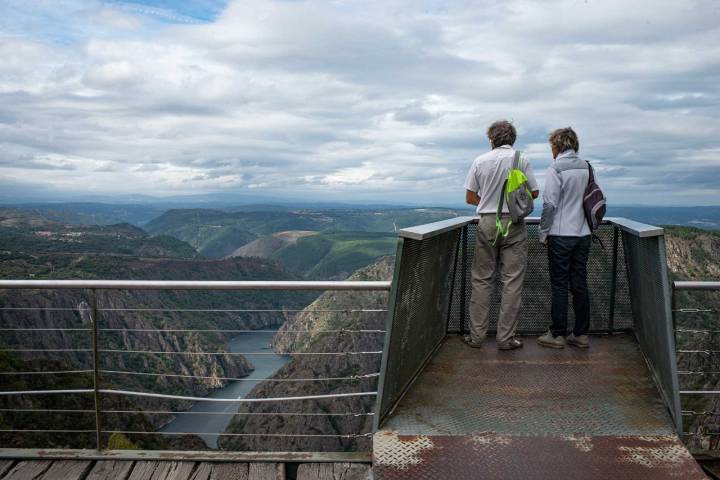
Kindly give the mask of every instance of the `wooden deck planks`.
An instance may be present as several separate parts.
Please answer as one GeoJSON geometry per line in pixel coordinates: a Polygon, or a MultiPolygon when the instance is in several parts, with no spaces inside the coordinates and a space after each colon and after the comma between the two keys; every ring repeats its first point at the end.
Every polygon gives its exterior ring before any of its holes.
{"type": "Polygon", "coordinates": [[[20,461],[9,470],[3,478],[3,480],[37,480],[41,478],[42,474],[46,472],[51,466],[53,462],[49,460],[32,460],[28,461],[20,461]]]}
{"type": "MultiPolygon", "coordinates": [[[[197,468],[192,475],[188,480],[207,480],[214,479],[213,472],[213,465],[209,463],[200,463],[197,468]]],[[[238,477],[244,480],[246,477],[238,477]]]]}
{"type": "MultiPolygon", "coordinates": [[[[286,480],[286,465],[282,463],[209,462],[181,461],[83,460],[30,460],[26,461],[0,460],[0,480],[286,480]]],[[[308,463],[297,466],[297,480],[368,480],[371,466],[369,464],[349,463],[308,463]]]]}
{"type": "Polygon", "coordinates": [[[246,463],[227,463],[201,462],[189,480],[249,480],[249,465],[246,463]]]}
{"type": "Polygon", "coordinates": [[[108,461],[103,460],[97,461],[85,480],[107,480],[111,479],[116,480],[127,480],[134,465],[134,461],[108,461]]]}
{"type": "Polygon", "coordinates": [[[63,460],[61,461],[54,461],[48,470],[39,477],[42,480],[84,480],[91,469],[93,461],[63,460]]]}
{"type": "Polygon", "coordinates": [[[170,464],[165,477],[157,477],[158,479],[163,480],[188,480],[192,474],[195,469],[197,464],[196,462],[185,461],[183,462],[164,462],[170,464]]]}
{"type": "Polygon", "coordinates": [[[0,460],[0,478],[8,471],[10,470],[14,463],[14,460],[0,460]]]}
{"type": "Polygon", "coordinates": [[[248,480],[286,480],[285,469],[285,465],[282,463],[249,463],[248,480]]]}
{"type": "Polygon", "coordinates": [[[134,466],[127,480],[185,480],[189,479],[195,468],[195,462],[154,461],[137,461],[134,466]]]}
{"type": "Polygon", "coordinates": [[[347,463],[307,463],[298,466],[297,475],[297,480],[368,480],[371,467],[367,464],[347,463]]]}

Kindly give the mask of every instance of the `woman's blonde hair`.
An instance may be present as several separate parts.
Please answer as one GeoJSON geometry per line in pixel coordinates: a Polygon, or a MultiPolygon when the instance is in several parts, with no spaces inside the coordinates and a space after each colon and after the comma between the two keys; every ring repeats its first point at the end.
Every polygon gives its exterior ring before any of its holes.
{"type": "Polygon", "coordinates": [[[571,149],[578,153],[579,149],[579,141],[577,135],[571,127],[557,129],[550,134],[548,140],[552,146],[554,146],[558,152],[563,152],[571,149]]]}

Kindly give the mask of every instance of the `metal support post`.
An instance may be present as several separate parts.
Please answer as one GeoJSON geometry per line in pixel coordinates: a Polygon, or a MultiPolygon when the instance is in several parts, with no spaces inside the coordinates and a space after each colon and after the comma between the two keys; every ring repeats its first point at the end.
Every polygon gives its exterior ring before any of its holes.
{"type": "Polygon", "coordinates": [[[98,338],[97,298],[96,288],[90,291],[90,305],[91,311],[92,333],[93,367],[93,381],[94,399],[95,413],[96,435],[96,448],[98,451],[102,450],[102,445],[101,434],[102,430],[101,419],[101,407],[99,373],[98,338]]]}
{"type": "Polygon", "coordinates": [[[462,263],[461,274],[461,295],[460,299],[461,303],[460,305],[461,317],[462,322],[461,323],[460,333],[465,335],[466,331],[465,329],[466,319],[466,307],[467,285],[467,253],[468,231],[467,225],[462,227],[461,238],[462,242],[461,257],[462,263]]]}
{"type": "MultiPolygon", "coordinates": [[[[446,332],[450,333],[449,332],[449,327],[452,313],[452,309],[455,290],[455,285],[457,277],[457,273],[458,257],[460,250],[460,245],[462,241],[462,235],[459,231],[458,237],[455,248],[454,258],[451,277],[449,299],[447,312],[446,327],[446,332]]],[[[459,329],[459,333],[462,333],[463,327],[463,317],[462,312],[460,316],[461,323],[459,329]]]]}
{"type": "Polygon", "coordinates": [[[608,333],[612,335],[614,330],[614,320],[616,299],[617,281],[617,269],[619,241],[619,229],[615,226],[613,233],[613,253],[611,269],[610,290],[609,319],[608,317],[608,333]]]}

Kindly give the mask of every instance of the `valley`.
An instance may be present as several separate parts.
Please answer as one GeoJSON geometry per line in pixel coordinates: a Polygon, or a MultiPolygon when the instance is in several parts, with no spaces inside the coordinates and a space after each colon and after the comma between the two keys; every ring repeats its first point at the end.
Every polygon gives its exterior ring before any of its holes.
{"type": "MultiPolygon", "coordinates": [[[[381,351],[384,336],[371,330],[383,330],[388,294],[375,292],[274,292],[112,291],[98,293],[102,349],[112,350],[101,357],[102,387],[202,397],[257,398],[376,390],[380,356],[302,356],[301,352],[381,351]],[[121,353],[126,350],[184,352],[276,352],[270,356],[121,353]],[[319,381],[297,381],[293,379],[333,378],[319,381]],[[250,333],[214,332],[241,329],[250,333]],[[358,329],[372,332],[341,333],[358,329]]],[[[148,221],[146,229],[127,223],[100,225],[61,222],[72,213],[54,214],[4,207],[0,211],[0,278],[66,279],[271,280],[389,280],[392,276],[397,228],[440,220],[463,212],[442,209],[293,211],[284,209],[243,210],[233,211],[196,209],[167,211],[148,221]]],[[[268,403],[210,403],[107,396],[103,400],[103,409],[132,413],[105,413],[104,422],[107,430],[175,433],[171,435],[109,434],[103,440],[116,448],[176,449],[303,450],[329,451],[366,449],[374,398],[361,397],[268,403]],[[219,436],[223,433],[258,432],[294,433],[313,432],[318,437],[219,436]],[[323,413],[311,416],[275,415],[294,411],[323,413]]],[[[87,328],[89,296],[85,291],[0,291],[0,328],[87,328]]],[[[673,279],[720,279],[720,233],[689,227],[667,227],[667,253],[673,279]]],[[[0,352],[0,371],[69,370],[89,368],[90,356],[81,352],[38,354],[0,352]]],[[[81,331],[48,333],[39,335],[7,331],[0,340],[1,348],[73,349],[89,347],[89,337],[81,331]]],[[[53,425],[58,428],[93,428],[93,415],[28,413],[0,414],[0,429],[22,422],[26,425],[53,425]]],[[[92,378],[85,373],[3,377],[7,389],[86,388],[92,378]]],[[[92,409],[91,399],[76,394],[57,398],[0,398],[0,408],[43,408],[92,409]]],[[[0,440],[19,446],[81,447],[93,442],[91,434],[71,437],[45,434],[7,437],[0,434],[0,440]]],[[[678,345],[699,345],[704,349],[720,349],[714,335],[698,338],[679,337],[678,345]]],[[[708,305],[720,312],[718,296],[680,296],[688,305],[708,305]]],[[[685,386],[716,388],[716,377],[685,377],[685,386]]],[[[710,329],[716,320],[710,314],[693,318],[693,325],[710,329]]],[[[691,428],[711,428],[705,419],[696,419],[691,428]]],[[[715,408],[698,402],[696,409],[715,408]]]]}

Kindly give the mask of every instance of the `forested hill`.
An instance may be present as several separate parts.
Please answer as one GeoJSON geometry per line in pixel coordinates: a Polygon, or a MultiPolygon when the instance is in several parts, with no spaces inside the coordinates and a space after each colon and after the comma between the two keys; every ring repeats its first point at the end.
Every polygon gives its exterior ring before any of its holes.
{"type": "Polygon", "coordinates": [[[170,210],[145,226],[146,230],[153,234],[166,234],[187,242],[203,255],[219,258],[230,255],[239,248],[262,236],[288,231],[339,231],[395,233],[399,229],[415,225],[433,222],[457,216],[468,214],[468,210],[456,210],[436,208],[375,210],[345,210],[341,209],[325,210],[265,211],[244,211],[232,212],[216,210],[198,209],[170,210]]]}
{"type": "Polygon", "coordinates": [[[55,202],[51,203],[37,203],[0,206],[0,210],[5,209],[11,209],[20,210],[26,214],[39,215],[51,220],[66,224],[81,225],[109,225],[121,223],[129,223],[137,226],[141,226],[168,210],[166,206],[148,203],[139,203],[131,204],[125,203],[77,202],[55,202]]]}
{"type": "Polygon", "coordinates": [[[397,237],[396,233],[370,232],[335,232],[289,231],[261,237],[249,244],[233,252],[232,256],[239,256],[269,258],[279,262],[290,270],[300,274],[307,279],[330,280],[343,280],[356,270],[370,264],[380,257],[396,253],[397,237]]]}
{"type": "Polygon", "coordinates": [[[146,257],[194,258],[199,256],[195,249],[183,241],[167,235],[151,236],[138,227],[125,223],[113,225],[71,225],[58,222],[41,215],[13,209],[0,209],[0,252],[6,255],[10,252],[16,253],[47,254],[95,254],[146,257]]]}

